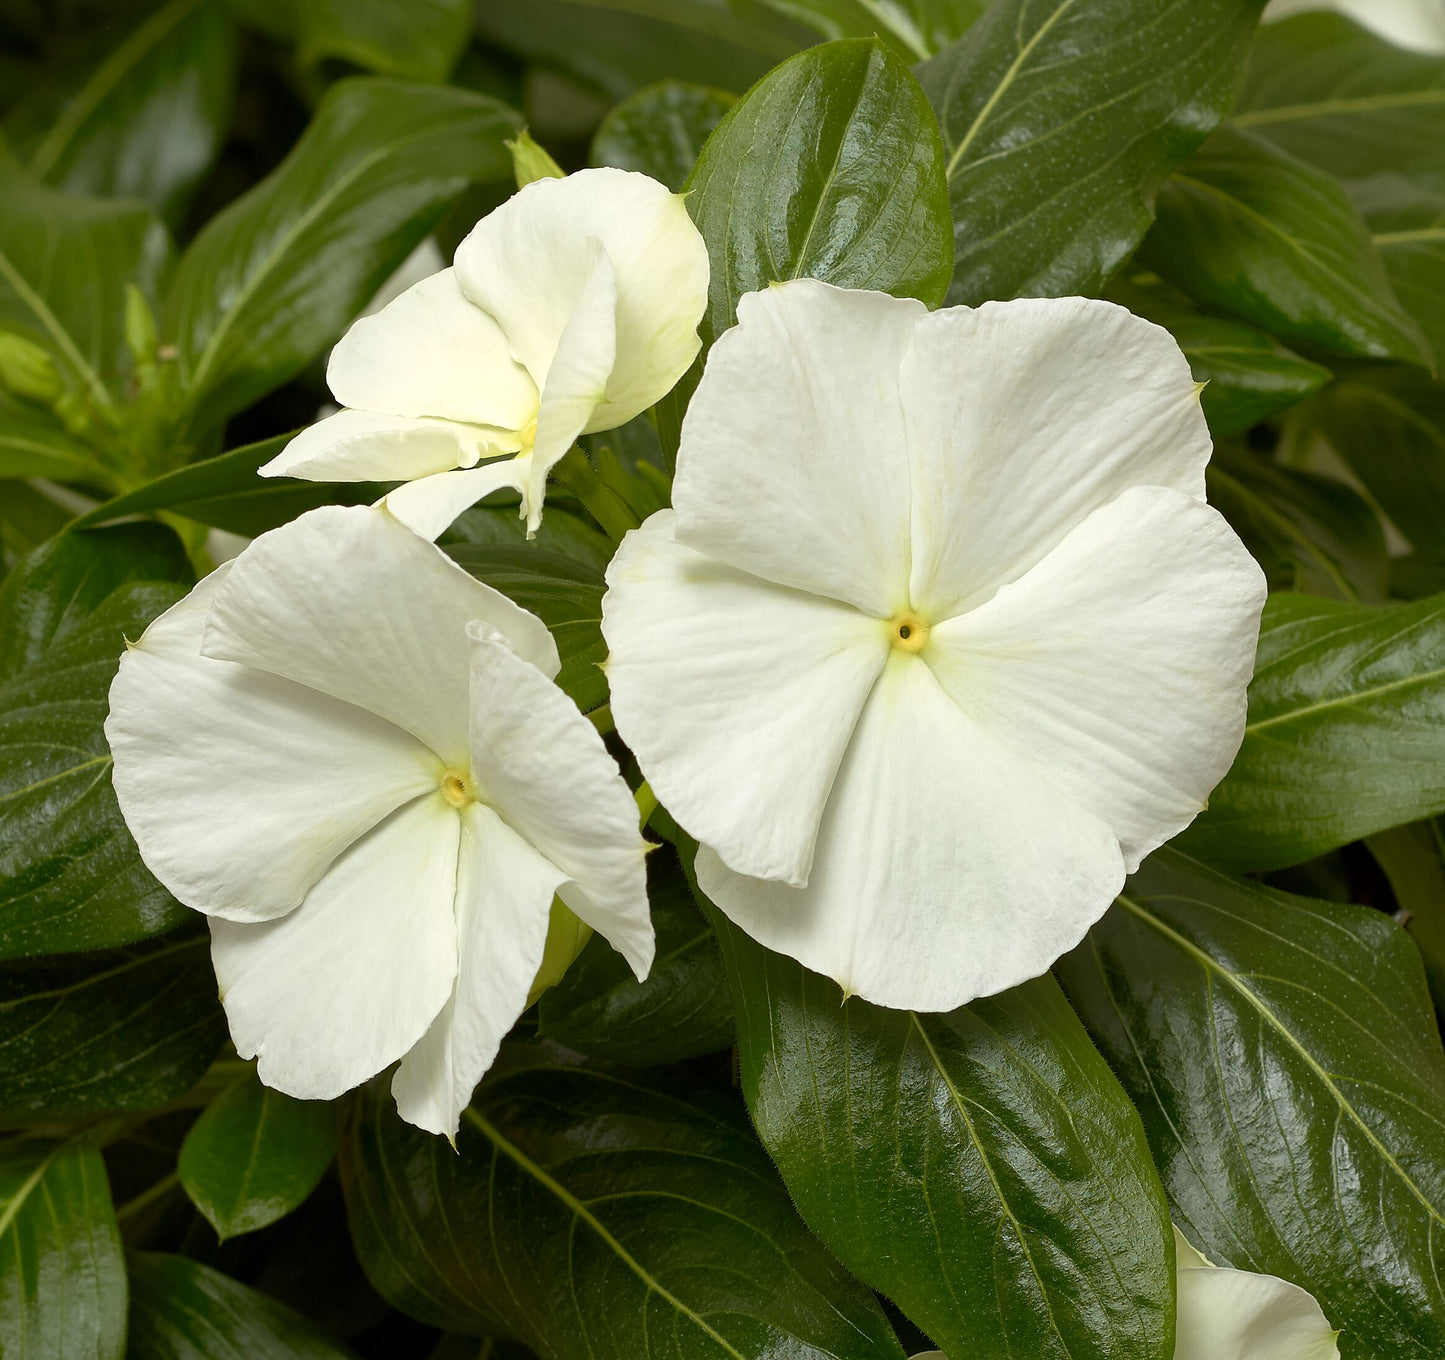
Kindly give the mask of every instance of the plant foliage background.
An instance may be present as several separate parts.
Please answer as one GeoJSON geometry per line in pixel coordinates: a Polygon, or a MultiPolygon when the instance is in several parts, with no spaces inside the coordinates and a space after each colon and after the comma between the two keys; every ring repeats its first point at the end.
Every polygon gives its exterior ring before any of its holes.
{"type": "MultiPolygon", "coordinates": [[[[957,1359],[1169,1360],[1173,1289],[1157,1247],[1170,1215],[1213,1260],[1286,1277],[1317,1295],[1349,1360],[1445,1355],[1445,1066],[1436,1014],[1445,985],[1445,385],[1445,58],[1399,50],[1335,13],[1258,26],[1259,0],[576,0],[166,0],[0,0],[0,1355],[11,1357],[492,1357],[889,1360],[936,1345],[957,1359]],[[622,165],[682,188],[713,260],[705,343],[730,326],[742,292],[798,275],[950,304],[1027,295],[1105,295],[1168,327],[1190,358],[1217,446],[1209,492],[1267,570],[1271,587],[1241,755],[1196,825],[1145,865],[1107,917],[1051,975],[944,1016],[880,1010],[760,948],[694,895],[688,841],[658,813],[650,882],[660,961],[642,986],[599,940],[527,1016],[468,1111],[456,1148],[399,1122],[383,1087],[323,1105],[268,1092],[228,1049],[201,920],[172,900],[141,865],[112,796],[102,722],[120,649],[234,543],[332,499],[374,500],[379,488],[259,480],[254,473],[325,402],[324,354],[388,277],[429,236],[444,254],[514,186],[507,146],[524,125],[566,167],[622,165]]],[[[442,542],[461,564],[541,615],[557,634],[567,692],[607,728],[599,604],[611,530],[666,503],[671,453],[700,364],[652,414],[590,444],[579,474],[615,508],[604,525],[559,492],[533,545],[506,504],[470,510],[442,542]]]]}

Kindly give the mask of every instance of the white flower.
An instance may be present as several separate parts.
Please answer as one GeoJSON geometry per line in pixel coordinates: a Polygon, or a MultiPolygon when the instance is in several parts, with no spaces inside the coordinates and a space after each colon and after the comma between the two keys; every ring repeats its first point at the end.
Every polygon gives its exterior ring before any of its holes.
{"type": "Polygon", "coordinates": [[[1203,495],[1210,440],[1187,363],[1168,333],[1110,304],[1082,299],[1023,300],[927,313],[921,303],[799,280],[742,298],[738,325],[715,344],[684,424],[673,503],[626,537],[609,569],[604,618],[614,721],[664,805],[703,846],[697,861],[701,888],[744,930],[871,1002],[942,1011],[1040,974],[1100,917],[1140,858],[1192,821],[1238,749],[1265,585],[1260,570],[1203,495]]]}
{"type": "Polygon", "coordinates": [[[1337,11],[1399,46],[1434,53],[1445,53],[1445,0],[1272,0],[1263,17],[1266,23],[1302,12],[1330,10],[1337,11]]]}
{"type": "Polygon", "coordinates": [[[331,353],[327,381],[342,410],[304,430],[261,473],[327,480],[406,481],[386,498],[392,513],[418,532],[433,539],[470,505],[501,486],[519,490],[530,535],[540,523],[547,474],[579,435],[618,427],[651,406],[672,388],[699,352],[697,328],[707,301],[708,261],[705,246],[679,196],[645,175],[604,168],[532,182],[477,224],[456,252],[454,266],[416,283],[376,314],[356,321],[331,353]]]}
{"type": "Polygon", "coordinates": [[[472,577],[381,509],[323,508],[261,537],[152,624],[121,660],[106,724],[119,803],[147,865],[179,900],[211,917],[212,954],[233,1039],[267,1084],[300,1098],[333,1098],[401,1059],[392,1087],[402,1116],[426,1129],[452,1134],[472,1091],[523,1008],[541,963],[554,895],[622,952],[640,978],[649,968],[654,946],[645,893],[644,846],[632,797],[595,730],[551,680],[559,665],[555,645],[541,621],[472,577]]]}

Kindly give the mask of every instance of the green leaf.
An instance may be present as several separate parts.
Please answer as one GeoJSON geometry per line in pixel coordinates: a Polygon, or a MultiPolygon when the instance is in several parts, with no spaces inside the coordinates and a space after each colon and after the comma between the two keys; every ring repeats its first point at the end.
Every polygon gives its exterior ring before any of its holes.
{"type": "Polygon", "coordinates": [[[172,532],[156,525],[130,525],[63,536],[44,546],[9,574],[0,590],[0,907],[7,925],[0,937],[0,958],[81,951],[125,944],[161,932],[191,917],[145,869],[122,818],[110,783],[111,756],[103,732],[108,690],[127,637],[138,638],[149,622],[185,592],[177,580],[190,576],[184,551],[172,532]]]}
{"type": "Polygon", "coordinates": [[[1178,842],[1205,860],[1233,869],[1262,870],[1298,863],[1367,835],[1445,810],[1445,596],[1389,607],[1350,604],[1300,595],[1273,595],[1266,606],[1243,744],[1232,769],[1210,797],[1208,808],[1178,842]]]}
{"type": "Polygon", "coordinates": [[[1433,358],[1424,334],[1395,297],[1369,231],[1341,185],[1330,176],[1247,134],[1224,128],[1172,178],[1158,196],[1158,218],[1138,257],[1205,306],[1242,318],[1283,337],[1330,353],[1369,358],[1395,358],[1429,367],[1433,358]]]}
{"type": "Polygon", "coordinates": [[[390,1302],[420,1320],[458,1330],[513,1336],[556,1360],[901,1360],[902,1353],[879,1306],[809,1237],[739,1108],[710,1090],[689,1092],[680,1077],[621,1076],[534,1048],[510,1054],[479,1089],[463,1119],[455,1153],[445,1142],[400,1121],[386,1092],[372,1089],[342,1144],[342,1170],[353,1240],[370,1279],[390,1302]]]}
{"type": "Polygon", "coordinates": [[[296,1312],[218,1271],[182,1256],[140,1252],[131,1260],[130,1342],[126,1360],[348,1360],[354,1353],[296,1312]]]}
{"type": "Polygon", "coordinates": [[[178,1172],[187,1194],[223,1240],[268,1226],[297,1208],[312,1192],[332,1160],[335,1148],[335,1110],[328,1102],[298,1100],[262,1085],[253,1071],[211,1103],[188,1133],[180,1151],[178,1172]]]}
{"type": "Polygon", "coordinates": [[[188,938],[163,940],[148,945],[90,955],[69,955],[0,966],[0,1120],[19,1122],[156,1106],[184,1093],[200,1078],[226,1041],[226,1028],[208,955],[208,937],[192,935],[188,938]]]}
{"type": "Polygon", "coordinates": [[[957,259],[948,301],[972,305],[993,298],[1094,294],[1137,245],[1152,221],[1155,194],[1170,172],[1193,152],[1230,108],[1263,0],[996,0],[961,40],[918,68],[944,130],[957,259]]]}
{"type": "Polygon", "coordinates": [[[1331,371],[1288,350],[1269,335],[1243,323],[1206,315],[1162,289],[1133,282],[1112,285],[1107,297],[1170,331],[1189,361],[1195,380],[1206,384],[1200,398],[1211,432],[1216,439],[1242,433],[1266,418],[1288,409],[1330,380],[1331,371]]]}
{"type": "Polygon", "coordinates": [[[854,998],[841,1002],[837,985],[758,945],[714,910],[734,998],[743,1090],[756,1127],[810,1228],[860,1279],[891,1298],[915,1324],[953,1355],[989,1360],[1071,1360],[1082,1355],[1167,1360],[1172,1355],[1174,1286],[1166,1206],[1137,1115],[1051,979],[1043,978],[943,1015],[888,1010],[854,998]]]}
{"type": "Polygon", "coordinates": [[[1372,373],[1360,372],[1329,387],[1313,410],[1313,419],[1382,509],[1417,550],[1430,551],[1445,547],[1445,388],[1408,369],[1393,369],[1372,373]]]}
{"type": "Polygon", "coordinates": [[[355,77],[332,86],[301,141],[271,175],[209,222],[182,257],[172,279],[162,319],[163,335],[178,347],[177,369],[188,400],[213,421],[241,409],[290,376],[340,334],[382,282],[438,220],[448,204],[472,182],[510,176],[510,159],[502,141],[517,130],[518,116],[495,100],[463,91],[355,77]]]}
{"type": "Polygon", "coordinates": [[[197,182],[210,168],[229,124],[237,57],[235,34],[219,0],[168,0],[118,41],[110,39],[100,60],[42,81],[34,94],[6,118],[5,129],[18,156],[33,176],[71,193],[147,200],[168,222],[177,223],[197,182]]]}
{"type": "Polygon", "coordinates": [[[1209,500],[1223,513],[1265,570],[1272,589],[1310,593],[1345,600],[1382,601],[1387,591],[1390,570],[1383,531],[1375,510],[1350,487],[1334,479],[1289,469],[1242,451],[1218,448],[1206,472],[1209,500]]]}
{"type": "Polygon", "coordinates": [[[385,489],[377,483],[317,483],[288,477],[262,478],[256,471],[280,452],[293,436],[289,433],[232,450],[224,454],[166,473],[138,488],[103,503],[76,520],[74,528],[98,525],[138,514],[166,510],[230,532],[252,537],[288,522],[308,510],[327,504],[368,504],[379,498],[385,489]]]}
{"type": "Polygon", "coordinates": [[[164,229],[148,206],[136,203],[76,197],[35,183],[22,174],[0,168],[0,193],[6,205],[0,216],[0,328],[18,331],[51,352],[73,393],[92,411],[113,412],[128,365],[122,341],[126,284],[133,283],[152,296],[170,247],[164,229]]]}
{"type": "Polygon", "coordinates": [[[1233,124],[1263,136],[1284,150],[1343,179],[1367,178],[1390,172],[1426,179],[1445,190],[1445,58],[1404,50],[1338,14],[1311,13],[1262,27],[1252,55],[1233,124]]]}
{"type": "Polygon", "coordinates": [[[722,957],[713,931],[699,913],[674,852],[668,847],[653,852],[648,859],[649,900],[656,937],[656,957],[646,981],[638,984],[623,958],[603,939],[594,935],[559,983],[543,995],[538,1008],[538,1032],[583,1053],[622,1063],[656,1066],[714,1052],[732,1045],[735,1029],[722,957]]]}
{"type": "Polygon", "coordinates": [[[298,55],[304,63],[335,57],[380,74],[426,82],[444,82],[468,42],[474,5],[468,0],[411,0],[400,6],[393,0],[299,0],[295,13],[298,55]]]}
{"type": "MultiPolygon", "coordinates": [[[[1373,242],[1381,257],[1395,294],[1422,328],[1439,358],[1445,351],[1445,188],[1431,191],[1396,176],[1383,176],[1351,186],[1353,197],[1371,231],[1373,242]]],[[[1441,104],[1441,133],[1445,137],[1445,103],[1441,104]]]]}
{"type": "Polygon", "coordinates": [[[0,384],[0,478],[44,477],[64,482],[103,480],[109,475],[100,465],[93,450],[70,434],[60,421],[36,403],[19,401],[0,384]]]}
{"type": "Polygon", "coordinates": [[[1435,818],[1397,827],[1367,838],[1366,845],[1388,878],[1401,914],[1399,919],[1420,950],[1429,988],[1437,1010],[1445,1014],[1445,821],[1435,818]]]}
{"type": "Polygon", "coordinates": [[[646,87],[617,104],[604,119],[592,139],[591,163],[644,172],[676,191],[681,190],[712,130],[736,100],[734,96],[724,91],[674,80],[646,87]]]}
{"type": "Polygon", "coordinates": [[[1276,1275],[1312,1291],[1337,1329],[1344,1360],[1396,1360],[1445,1354],[1445,1155],[1445,1064],[1416,949],[1387,916],[1367,909],[1300,898],[1226,877],[1166,848],[1151,858],[1086,942],[1057,967],[1072,1000],[1138,1105],[1177,1220],[1189,1238],[1214,1261],[1276,1275]]]}
{"type": "Polygon", "coordinates": [[[0,1149],[0,1318],[0,1353],[8,1360],[120,1360],[126,1352],[126,1269],[103,1161],[97,1149],[77,1141],[58,1145],[18,1140],[0,1149]]]}
{"type": "Polygon", "coordinates": [[[876,0],[763,0],[769,7],[817,30],[827,39],[878,36],[909,62],[930,56],[961,37],[984,12],[988,0],[898,0],[880,5],[876,0]]]}

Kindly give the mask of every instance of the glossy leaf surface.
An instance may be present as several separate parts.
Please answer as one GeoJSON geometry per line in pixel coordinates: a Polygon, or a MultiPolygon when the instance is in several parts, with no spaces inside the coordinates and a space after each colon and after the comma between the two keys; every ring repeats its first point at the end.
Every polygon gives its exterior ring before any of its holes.
{"type": "Polygon", "coordinates": [[[591,162],[646,173],[676,191],[681,190],[711,132],[736,100],[727,92],[678,81],[668,81],[640,90],[615,106],[603,120],[592,141],[591,162]]]}
{"type": "Polygon", "coordinates": [[[328,57],[343,60],[379,74],[427,82],[444,81],[463,50],[469,36],[473,6],[465,0],[410,0],[403,6],[391,0],[300,0],[296,8],[296,34],[300,59],[312,63],[328,57]]]}
{"type": "Polygon", "coordinates": [[[764,0],[772,8],[810,26],[829,39],[876,36],[890,45],[899,55],[910,61],[926,58],[960,38],[985,10],[987,0],[896,0],[882,5],[870,0],[764,0]]]}

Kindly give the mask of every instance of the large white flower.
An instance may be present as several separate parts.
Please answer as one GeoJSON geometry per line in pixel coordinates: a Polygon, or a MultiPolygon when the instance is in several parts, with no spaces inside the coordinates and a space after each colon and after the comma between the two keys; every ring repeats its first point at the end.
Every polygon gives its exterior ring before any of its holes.
{"type": "Polygon", "coordinates": [[[452,1134],[474,1087],[523,1009],[542,960],[554,894],[623,953],[641,978],[654,952],[636,804],[594,728],[554,684],[558,652],[541,621],[468,574],[381,509],[326,508],[261,537],[153,623],[121,659],[107,723],[118,801],[147,865],[179,900],[211,917],[212,955],[235,1046],[269,1085],[300,1098],[333,1098],[401,1059],[392,1087],[402,1116],[426,1129],[452,1134]]]}
{"type": "Polygon", "coordinates": [[[473,502],[504,486],[519,490],[530,535],[540,523],[547,474],[580,434],[616,428],[652,405],[672,388],[699,352],[697,328],[706,304],[709,270],[705,245],[678,195],[643,174],[603,168],[531,183],[478,223],[456,251],[454,266],[416,283],[376,314],[356,321],[332,352],[326,377],[342,410],[305,430],[260,472],[317,480],[405,481],[386,498],[392,513],[418,532],[433,539],[473,502]]]}
{"type": "Polygon", "coordinates": [[[662,802],[700,843],[700,886],[743,930],[867,999],[887,1005],[941,1011],[1034,977],[1080,940],[1143,856],[1196,817],[1241,743],[1264,577],[1225,521],[1204,502],[1204,468],[1212,448],[1187,363],[1168,333],[1111,304],[1083,299],[1025,300],[929,313],[917,302],[797,280],[742,298],[738,325],[715,344],[684,424],[672,509],[626,537],[609,569],[604,619],[614,720],[662,802]]]}

